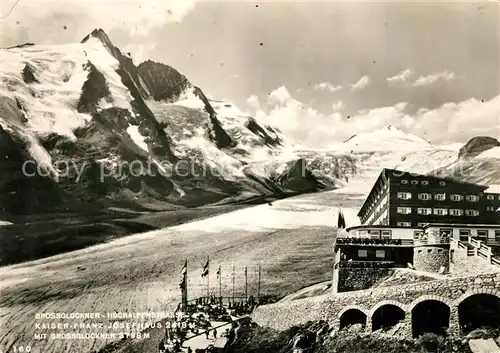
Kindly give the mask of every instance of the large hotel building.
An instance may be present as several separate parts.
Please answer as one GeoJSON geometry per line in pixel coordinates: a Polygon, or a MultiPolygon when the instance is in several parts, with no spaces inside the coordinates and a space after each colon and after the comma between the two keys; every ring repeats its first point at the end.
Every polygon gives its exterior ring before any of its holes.
{"type": "Polygon", "coordinates": [[[363,224],[372,225],[387,225],[405,227],[419,227],[430,223],[500,224],[500,213],[496,212],[500,205],[500,194],[486,192],[487,186],[461,182],[449,179],[416,174],[389,169],[383,169],[369,194],[359,210],[358,216],[363,224]]]}
{"type": "Polygon", "coordinates": [[[448,273],[451,264],[459,253],[469,256],[480,256],[500,268],[500,261],[493,256],[500,253],[500,194],[489,192],[487,186],[461,182],[446,178],[415,174],[389,169],[383,169],[360,209],[358,215],[363,225],[347,228],[344,234],[338,233],[334,248],[334,266],[332,290],[337,292],[366,289],[388,273],[389,268],[408,267],[427,272],[448,273]]]}

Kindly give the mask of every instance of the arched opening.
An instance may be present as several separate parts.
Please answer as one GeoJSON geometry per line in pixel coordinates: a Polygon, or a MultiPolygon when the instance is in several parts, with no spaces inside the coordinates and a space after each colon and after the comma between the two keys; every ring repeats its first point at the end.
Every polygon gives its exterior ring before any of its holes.
{"type": "Polygon", "coordinates": [[[394,326],[405,318],[405,313],[400,307],[390,304],[379,307],[373,314],[372,319],[372,330],[375,331],[381,329],[386,330],[394,326]]]}
{"type": "Polygon", "coordinates": [[[460,303],[458,307],[460,327],[463,333],[468,333],[476,329],[483,327],[500,328],[500,298],[494,295],[488,294],[476,294],[467,298],[460,303]]]}
{"type": "Polygon", "coordinates": [[[361,310],[357,309],[349,309],[342,314],[340,318],[340,329],[342,329],[349,326],[357,324],[362,324],[360,325],[366,326],[367,316],[361,310]]]}
{"type": "Polygon", "coordinates": [[[441,301],[433,300],[425,300],[415,306],[412,311],[412,327],[413,337],[416,338],[425,333],[435,333],[441,335],[446,335],[446,331],[449,327],[450,315],[450,307],[441,301]]]}

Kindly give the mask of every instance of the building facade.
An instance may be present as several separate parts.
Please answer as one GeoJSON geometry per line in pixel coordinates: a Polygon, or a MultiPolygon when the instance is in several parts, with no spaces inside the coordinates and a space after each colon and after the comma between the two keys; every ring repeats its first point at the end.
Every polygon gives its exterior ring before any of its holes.
{"type": "Polygon", "coordinates": [[[402,227],[415,227],[419,228],[429,223],[500,224],[500,212],[496,212],[500,205],[500,194],[486,192],[487,186],[456,181],[451,179],[422,175],[384,168],[358,212],[358,216],[363,224],[372,225],[386,225],[402,227]]]}

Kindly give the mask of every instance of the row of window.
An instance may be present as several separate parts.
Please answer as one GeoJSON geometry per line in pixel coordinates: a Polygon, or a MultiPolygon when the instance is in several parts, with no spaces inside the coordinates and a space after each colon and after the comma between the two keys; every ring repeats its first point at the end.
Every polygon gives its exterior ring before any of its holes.
{"type": "Polygon", "coordinates": [[[495,211],[495,207],[491,206],[489,206],[485,209],[488,211],[495,211]]]}
{"type": "MultiPolygon", "coordinates": [[[[429,181],[424,180],[419,182],[418,180],[411,180],[411,184],[416,185],[420,184],[423,185],[429,185],[429,181]]],[[[403,179],[402,181],[401,179],[401,184],[407,184],[410,182],[407,180],[403,179]]],[[[440,181],[439,184],[441,186],[446,186],[446,182],[442,181],[440,181]]]]}
{"type": "MultiPolygon", "coordinates": [[[[359,250],[358,251],[358,257],[361,258],[367,258],[368,256],[368,251],[366,250],[361,249],[359,250]]],[[[385,258],[385,250],[376,250],[375,254],[376,258],[385,258]]]]}
{"type": "MultiPolygon", "coordinates": [[[[408,192],[397,192],[397,198],[399,199],[408,200],[412,198],[412,193],[408,192]]],[[[432,194],[428,193],[418,193],[416,197],[420,200],[432,200],[432,194]]],[[[456,194],[450,194],[450,200],[455,201],[463,201],[464,199],[464,195],[456,194]]],[[[478,195],[466,195],[465,199],[470,202],[478,202],[480,198],[478,195]]],[[[446,200],[446,193],[438,193],[434,195],[434,200],[442,201],[446,200]]],[[[487,197],[492,196],[491,194],[487,197]]]]}
{"type": "MultiPolygon", "coordinates": [[[[465,209],[467,210],[458,209],[434,208],[417,208],[417,214],[422,215],[439,215],[443,216],[448,214],[452,216],[463,216],[464,214],[467,216],[479,216],[479,210],[473,209],[465,209]]],[[[397,207],[397,214],[412,214],[412,208],[410,207],[397,207]]]]}

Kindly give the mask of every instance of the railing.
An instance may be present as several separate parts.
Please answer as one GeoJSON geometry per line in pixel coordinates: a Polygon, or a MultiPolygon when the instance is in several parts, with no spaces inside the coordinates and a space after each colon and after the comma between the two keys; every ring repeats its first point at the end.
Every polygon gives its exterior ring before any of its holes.
{"type": "Polygon", "coordinates": [[[394,267],[395,262],[391,261],[344,261],[346,260],[339,262],[339,267],[349,267],[368,268],[387,268],[394,267]]]}
{"type": "Polygon", "coordinates": [[[415,239],[415,244],[420,244],[424,245],[429,244],[449,244],[451,238],[445,237],[431,238],[429,241],[429,239],[424,237],[420,237],[415,239]]]}
{"type": "Polygon", "coordinates": [[[336,241],[337,244],[342,245],[376,245],[397,246],[402,245],[413,246],[413,239],[385,239],[355,238],[351,238],[339,237],[336,241]]]}
{"type": "Polygon", "coordinates": [[[473,246],[477,248],[480,247],[481,243],[481,242],[469,236],[468,238],[468,242],[473,246]]]}
{"type": "Polygon", "coordinates": [[[468,249],[468,256],[472,250],[475,256],[476,255],[481,257],[484,258],[489,261],[489,263],[495,266],[500,267],[500,260],[494,257],[493,258],[493,253],[492,248],[486,245],[481,241],[473,238],[469,236],[468,239],[469,243],[475,248],[473,249],[468,249]]]}

